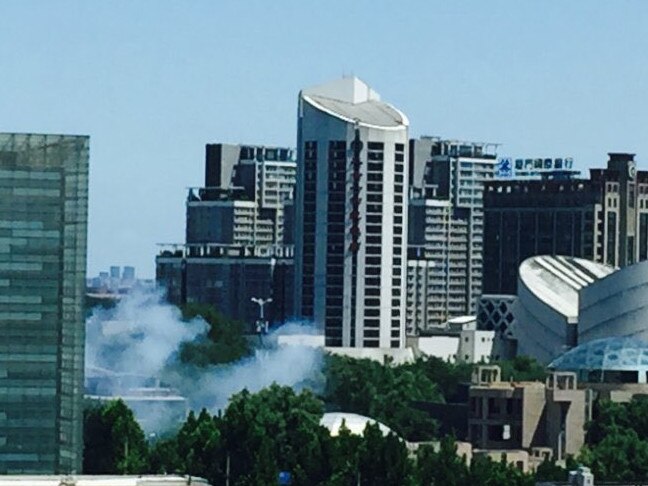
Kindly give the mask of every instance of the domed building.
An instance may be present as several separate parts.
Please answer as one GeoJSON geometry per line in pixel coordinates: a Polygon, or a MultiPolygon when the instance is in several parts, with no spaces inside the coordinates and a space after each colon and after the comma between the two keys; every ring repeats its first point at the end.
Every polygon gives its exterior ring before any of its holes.
{"type": "Polygon", "coordinates": [[[353,413],[332,412],[330,413],[325,413],[321,419],[320,424],[328,429],[331,436],[338,436],[343,424],[353,435],[363,435],[365,429],[368,424],[377,424],[383,435],[385,436],[393,432],[390,428],[375,420],[365,416],[353,413]]]}
{"type": "Polygon", "coordinates": [[[571,371],[577,374],[579,382],[613,384],[648,384],[648,343],[632,337],[613,337],[594,340],[580,345],[570,350],[549,364],[548,368],[555,371],[571,371]]]}

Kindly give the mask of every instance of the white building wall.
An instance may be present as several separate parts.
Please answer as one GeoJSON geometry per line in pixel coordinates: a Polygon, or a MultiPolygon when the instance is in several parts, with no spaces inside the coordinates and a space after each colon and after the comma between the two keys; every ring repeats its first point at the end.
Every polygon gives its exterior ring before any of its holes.
{"type": "Polygon", "coordinates": [[[568,326],[576,326],[576,322],[570,323],[568,318],[545,303],[526,287],[523,281],[518,279],[518,298],[513,305],[513,313],[516,317],[516,323],[513,334],[518,341],[518,354],[533,357],[543,363],[548,363],[566,351],[568,342],[568,326]]]}
{"type": "Polygon", "coordinates": [[[431,336],[427,337],[420,337],[416,338],[418,343],[418,349],[423,355],[436,357],[448,362],[456,362],[459,354],[460,340],[460,336],[431,336]]]}
{"type": "Polygon", "coordinates": [[[462,330],[461,332],[457,360],[470,363],[489,362],[492,357],[493,346],[495,334],[495,331],[462,330]]]}

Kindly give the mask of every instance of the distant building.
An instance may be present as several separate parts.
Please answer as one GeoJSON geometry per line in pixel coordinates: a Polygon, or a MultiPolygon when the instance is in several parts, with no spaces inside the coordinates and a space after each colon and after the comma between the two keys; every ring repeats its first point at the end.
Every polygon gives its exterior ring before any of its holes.
{"type": "Polygon", "coordinates": [[[293,316],[292,300],[293,296],[293,250],[291,246],[276,245],[272,246],[190,244],[186,245],[162,245],[156,260],[156,281],[165,288],[168,301],[175,304],[194,303],[211,304],[225,316],[247,323],[254,323],[259,314],[258,306],[251,301],[252,297],[274,299],[266,308],[266,317],[271,322],[284,322],[293,316]]]}
{"type": "Polygon", "coordinates": [[[83,446],[82,427],[85,323],[83,309],[85,285],[87,224],[89,137],[83,136],[24,134],[0,134],[0,233],[0,320],[2,338],[0,348],[0,474],[63,474],[81,472],[83,446]]]}
{"type": "Polygon", "coordinates": [[[494,178],[496,161],[496,144],[465,142],[427,137],[410,141],[410,169],[414,175],[410,182],[407,283],[407,333],[415,333],[441,325],[452,317],[469,314],[475,315],[482,289],[483,193],[484,183],[494,178]]]}
{"type": "Polygon", "coordinates": [[[498,350],[494,347],[495,331],[480,330],[476,329],[476,320],[474,316],[461,316],[449,320],[443,328],[436,328],[416,336],[408,336],[407,344],[412,347],[418,356],[434,356],[447,362],[474,363],[487,363],[500,357],[495,354],[498,350]]]}
{"type": "Polygon", "coordinates": [[[193,303],[210,304],[226,316],[248,323],[253,323],[258,316],[259,308],[250,298],[273,298],[267,309],[269,321],[283,322],[293,315],[293,246],[284,242],[292,240],[285,232],[285,206],[291,211],[296,168],[293,150],[288,148],[219,144],[210,144],[206,146],[205,186],[189,189],[186,205],[186,238],[184,244],[162,245],[156,260],[156,282],[166,290],[169,301],[176,304],[193,303]]]}
{"type": "Polygon", "coordinates": [[[325,329],[326,346],[365,348],[402,348],[405,343],[405,273],[406,265],[408,120],[402,112],[380,100],[379,94],[354,76],[300,91],[298,111],[298,182],[295,201],[295,275],[296,311],[325,329]]]}
{"type": "Polygon", "coordinates": [[[154,282],[149,279],[136,279],[135,267],[129,266],[124,266],[122,270],[119,266],[110,266],[110,273],[106,272],[101,272],[95,277],[86,279],[86,292],[94,298],[109,299],[118,299],[122,296],[129,293],[134,289],[150,289],[154,287],[154,282]]]}
{"type": "Polygon", "coordinates": [[[606,169],[590,169],[590,179],[514,180],[497,180],[486,183],[484,237],[484,293],[515,294],[518,267],[526,258],[537,255],[559,255],[572,256],[620,267],[648,259],[648,171],[637,171],[633,154],[611,152],[606,169]]]}

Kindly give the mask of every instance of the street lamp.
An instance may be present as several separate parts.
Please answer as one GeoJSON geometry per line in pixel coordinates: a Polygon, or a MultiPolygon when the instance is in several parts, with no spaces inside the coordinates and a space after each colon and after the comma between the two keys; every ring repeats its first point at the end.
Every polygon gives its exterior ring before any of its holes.
{"type": "Polygon", "coordinates": [[[261,298],[252,297],[251,301],[259,305],[259,318],[256,323],[256,331],[259,336],[268,332],[268,323],[264,316],[264,308],[266,304],[272,302],[272,298],[263,299],[261,298]]]}

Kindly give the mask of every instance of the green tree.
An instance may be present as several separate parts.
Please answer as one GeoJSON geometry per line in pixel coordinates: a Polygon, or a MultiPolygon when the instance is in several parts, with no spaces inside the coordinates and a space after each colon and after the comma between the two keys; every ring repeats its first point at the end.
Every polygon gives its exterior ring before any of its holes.
{"type": "Polygon", "coordinates": [[[440,441],[438,452],[432,445],[427,445],[421,446],[417,452],[417,474],[418,484],[425,486],[462,486],[469,483],[468,477],[469,471],[465,458],[457,456],[457,447],[453,437],[447,436],[440,441]]]}
{"type": "Polygon", "coordinates": [[[227,452],[230,458],[230,468],[233,484],[260,484],[261,478],[266,478],[271,472],[288,471],[292,473],[294,486],[318,484],[330,476],[327,457],[329,435],[327,430],[319,425],[323,410],[323,403],[308,390],[297,394],[289,387],[282,387],[275,384],[253,395],[246,390],[233,396],[222,417],[222,426],[227,452]]]}
{"type": "Polygon", "coordinates": [[[556,463],[555,459],[543,461],[537,468],[535,472],[535,477],[536,481],[565,481],[568,476],[568,471],[573,468],[569,468],[565,469],[556,463]]]}
{"type": "Polygon", "coordinates": [[[84,411],[84,446],[83,469],[86,474],[132,474],[145,472],[147,465],[148,448],[144,434],[131,411],[122,400],[117,400],[89,408],[84,411]]]}
{"type": "Polygon", "coordinates": [[[183,317],[186,321],[200,316],[208,323],[209,329],[205,338],[191,342],[186,342],[181,345],[179,355],[181,363],[195,365],[201,367],[210,365],[227,363],[239,360],[251,353],[251,347],[245,336],[245,328],[242,323],[228,318],[219,312],[211,305],[199,304],[187,304],[181,308],[183,317]]]}
{"type": "Polygon", "coordinates": [[[581,452],[580,461],[591,468],[596,478],[601,480],[616,481],[632,480],[645,481],[648,477],[648,442],[639,438],[633,429],[611,429],[609,434],[593,447],[585,447],[581,452]]]}
{"type": "Polygon", "coordinates": [[[333,408],[349,412],[362,414],[383,422],[404,438],[411,440],[423,440],[431,438],[436,431],[436,422],[426,413],[415,407],[416,402],[438,402],[444,400],[436,385],[426,376],[424,368],[419,365],[386,366],[371,360],[334,356],[328,356],[325,367],[326,383],[324,395],[326,402],[333,408]]]}
{"type": "Polygon", "coordinates": [[[539,381],[544,382],[547,375],[547,371],[545,367],[539,363],[533,358],[526,356],[518,356],[510,360],[505,360],[494,363],[500,366],[502,376],[502,380],[507,381],[511,380],[516,381],[539,381]]]}
{"type": "Polygon", "coordinates": [[[344,423],[339,430],[338,435],[330,440],[330,446],[329,455],[332,474],[326,485],[333,486],[356,485],[359,472],[359,454],[363,441],[362,437],[351,433],[344,423]]]}
{"type": "Polygon", "coordinates": [[[377,424],[367,424],[363,435],[363,439],[359,454],[359,477],[361,486],[398,486],[413,485],[412,466],[405,443],[392,432],[385,437],[377,424]]]}
{"type": "Polygon", "coordinates": [[[431,356],[426,358],[421,358],[408,367],[416,368],[420,368],[429,380],[436,385],[447,403],[452,401],[458,393],[460,384],[470,382],[474,365],[467,363],[450,363],[439,358],[431,356]]]}
{"type": "Polygon", "coordinates": [[[486,456],[474,456],[471,462],[469,481],[466,483],[474,486],[535,486],[535,480],[533,475],[525,473],[513,465],[506,462],[503,456],[501,461],[494,461],[486,456]]]}

